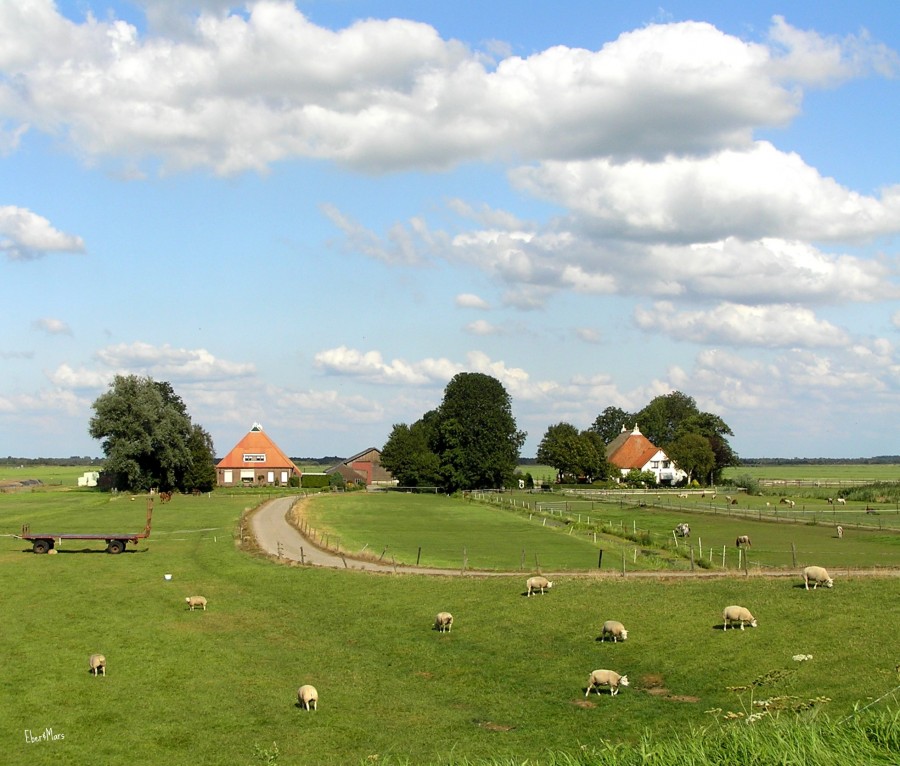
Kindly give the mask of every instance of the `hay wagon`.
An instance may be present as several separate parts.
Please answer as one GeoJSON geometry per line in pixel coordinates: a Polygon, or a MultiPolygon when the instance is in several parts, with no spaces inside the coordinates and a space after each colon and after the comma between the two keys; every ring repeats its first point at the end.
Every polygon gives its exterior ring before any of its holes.
{"type": "Polygon", "coordinates": [[[106,553],[117,554],[124,551],[128,543],[137,544],[138,540],[144,539],[150,536],[153,505],[153,499],[149,497],[145,529],[141,532],[135,533],[113,534],[44,533],[32,533],[28,524],[22,525],[22,534],[15,537],[32,542],[32,551],[37,554],[45,554],[54,548],[57,543],[63,540],[102,540],[106,542],[106,553]]]}

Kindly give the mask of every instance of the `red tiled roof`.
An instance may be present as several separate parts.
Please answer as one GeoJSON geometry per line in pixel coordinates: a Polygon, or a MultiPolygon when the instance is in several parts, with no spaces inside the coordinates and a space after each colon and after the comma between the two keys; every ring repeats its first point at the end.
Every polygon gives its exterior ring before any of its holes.
{"type": "Polygon", "coordinates": [[[624,431],[607,446],[607,458],[612,464],[621,469],[642,469],[660,449],[651,443],[641,432],[624,431]]]}
{"type": "Polygon", "coordinates": [[[300,474],[299,469],[259,426],[254,426],[216,466],[218,468],[232,469],[243,468],[278,469],[289,468],[293,473],[300,474]],[[264,455],[266,459],[259,461],[244,461],[244,454],[251,455],[264,455]]]}

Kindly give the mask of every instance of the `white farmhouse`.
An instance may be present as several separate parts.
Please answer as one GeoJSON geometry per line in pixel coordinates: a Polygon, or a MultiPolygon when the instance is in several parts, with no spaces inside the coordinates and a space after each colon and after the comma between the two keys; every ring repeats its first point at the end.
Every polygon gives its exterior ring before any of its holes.
{"type": "Polygon", "coordinates": [[[636,424],[631,432],[627,431],[624,425],[620,434],[606,447],[607,459],[620,470],[623,477],[632,470],[649,471],[655,474],[658,484],[673,485],[687,478],[686,472],[676,467],[663,450],[655,446],[643,435],[636,424]]]}

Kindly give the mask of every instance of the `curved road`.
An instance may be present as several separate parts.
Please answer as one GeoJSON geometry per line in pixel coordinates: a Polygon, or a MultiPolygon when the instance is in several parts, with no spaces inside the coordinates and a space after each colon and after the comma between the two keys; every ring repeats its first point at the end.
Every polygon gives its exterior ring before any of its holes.
{"type": "MultiPolygon", "coordinates": [[[[389,573],[405,573],[443,575],[461,574],[452,570],[385,564],[346,557],[322,549],[300,533],[296,528],[287,521],[289,511],[298,498],[289,496],[271,500],[254,512],[251,518],[251,531],[261,549],[271,555],[312,565],[344,569],[351,569],[389,573]]],[[[522,573],[487,573],[467,570],[468,575],[507,574],[518,574],[522,573]]]]}

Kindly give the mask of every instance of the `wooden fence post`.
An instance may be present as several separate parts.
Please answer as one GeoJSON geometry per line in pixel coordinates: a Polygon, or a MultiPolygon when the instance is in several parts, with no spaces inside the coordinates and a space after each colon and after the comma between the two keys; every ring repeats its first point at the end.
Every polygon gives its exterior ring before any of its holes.
{"type": "Polygon", "coordinates": [[[795,567],[797,566],[796,550],[796,546],[792,541],[791,545],[792,559],[792,566],[795,567]]]}

